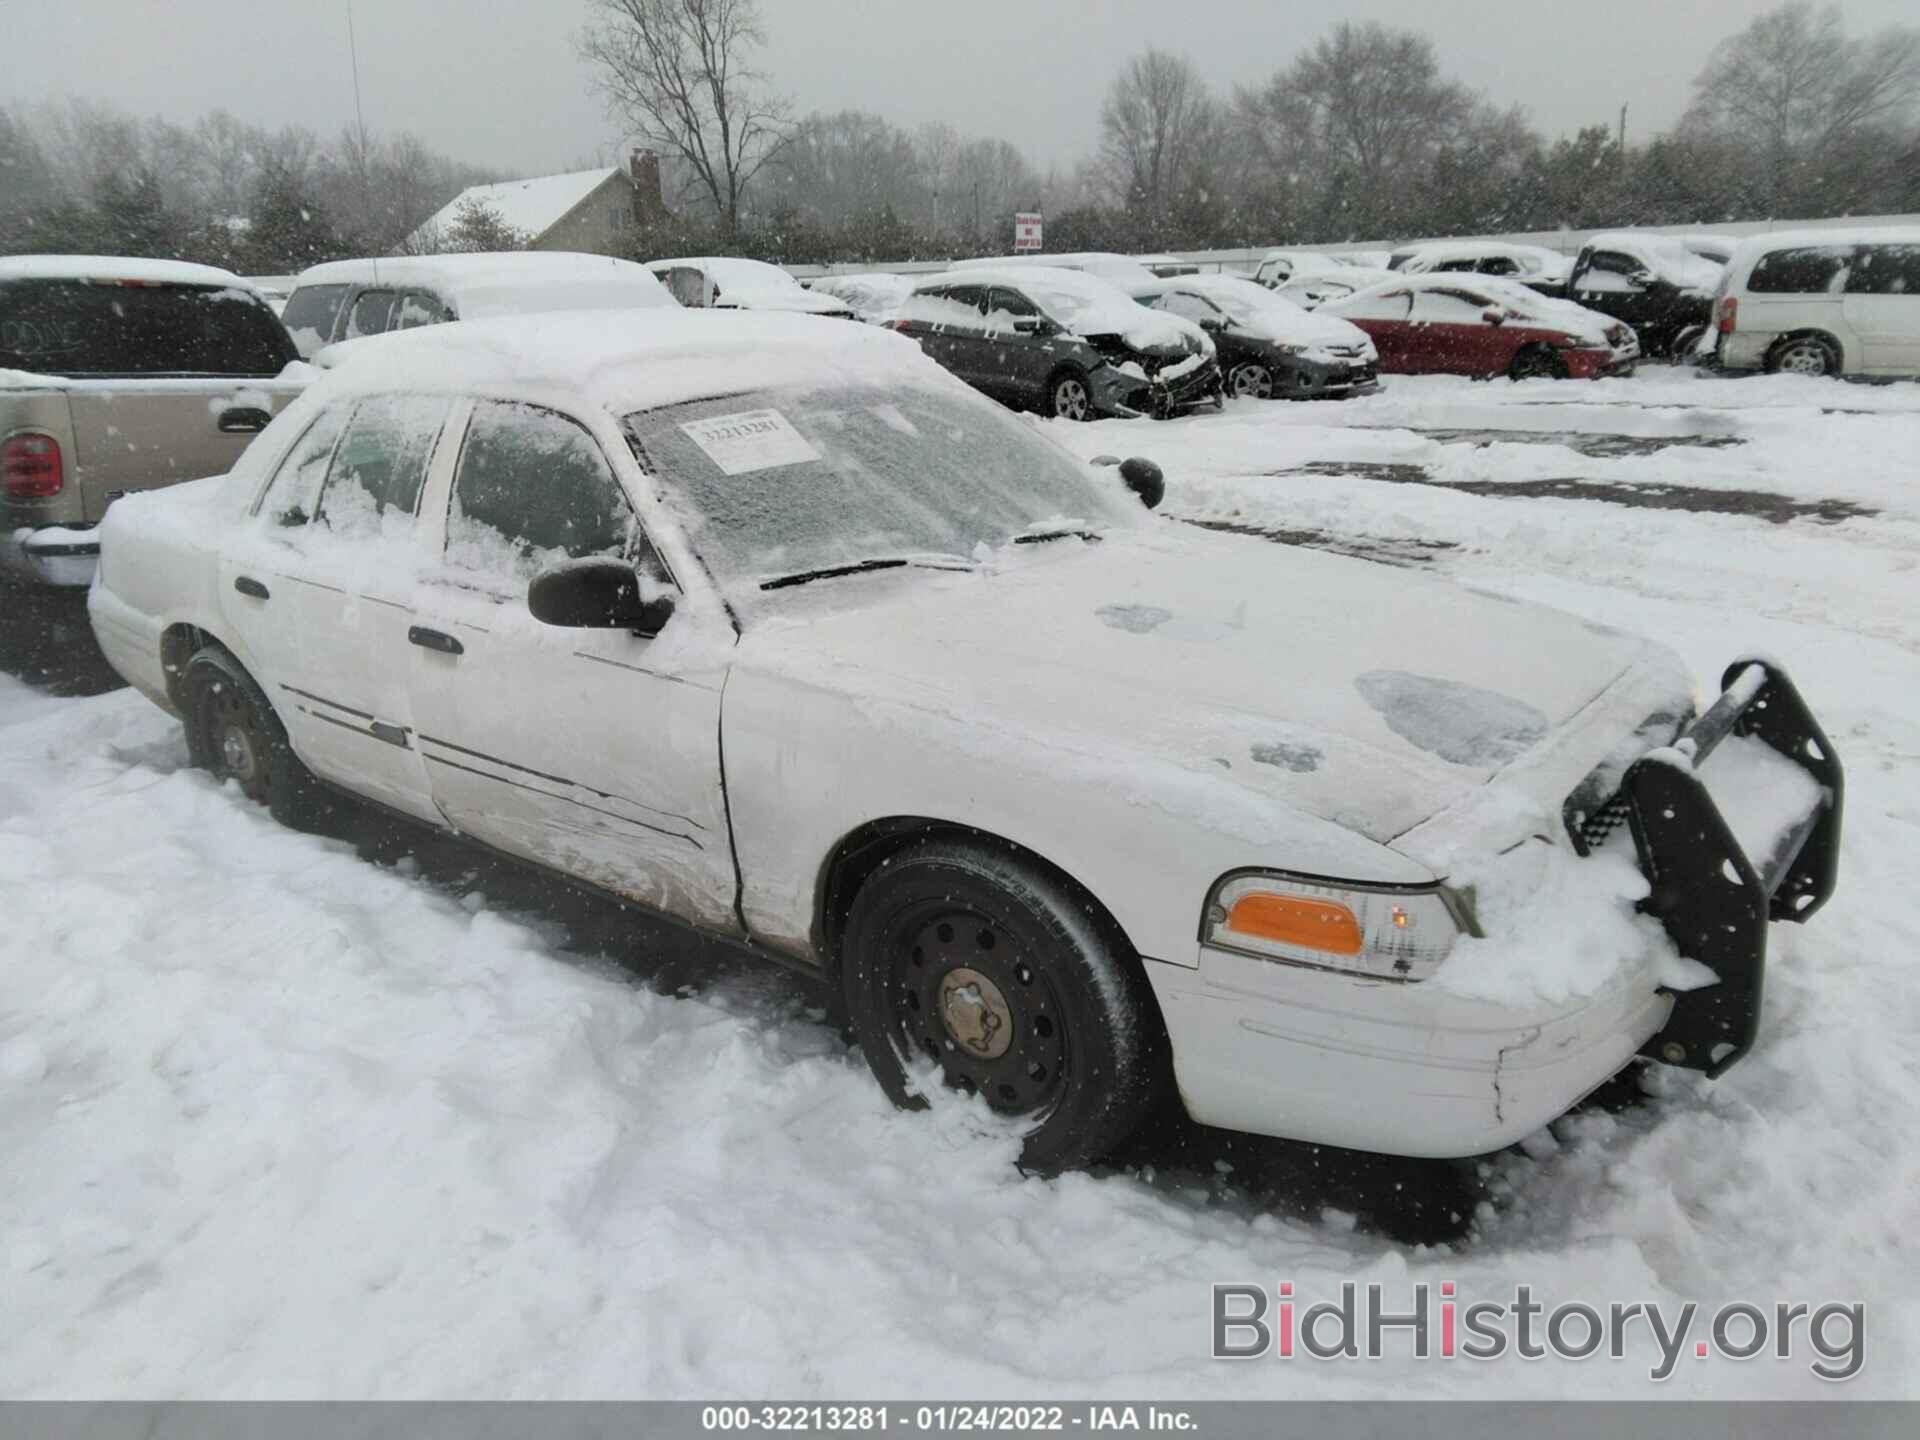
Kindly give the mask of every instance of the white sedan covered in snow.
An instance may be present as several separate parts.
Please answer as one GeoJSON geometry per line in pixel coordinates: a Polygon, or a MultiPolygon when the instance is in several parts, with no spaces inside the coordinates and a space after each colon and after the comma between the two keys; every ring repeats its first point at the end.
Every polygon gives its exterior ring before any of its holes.
{"type": "Polygon", "coordinates": [[[184,719],[193,759],[292,821],[332,786],[832,978],[876,1076],[904,1104],[941,1078],[1020,1122],[1034,1167],[1082,1164],[1112,1148],[1170,1082],[1200,1122],[1415,1156],[1471,1154],[1508,1144],[1555,1116],[1644,1051],[1689,1067],[1724,1069],[1753,1039],[1768,917],[1804,919],[1831,890],[1839,820],[1839,764],[1781,672],[1740,664],[1723,695],[1691,724],[1690,681],[1667,650],[1622,633],[1384,566],[1193,529],[1152,517],[1153,467],[1088,468],[885,330],[792,317],[649,313],[644,326],[566,314],[416,330],[353,357],[277,418],[226,476],[124,500],[109,512],[91,612],[103,649],[130,682],[184,719]]]}

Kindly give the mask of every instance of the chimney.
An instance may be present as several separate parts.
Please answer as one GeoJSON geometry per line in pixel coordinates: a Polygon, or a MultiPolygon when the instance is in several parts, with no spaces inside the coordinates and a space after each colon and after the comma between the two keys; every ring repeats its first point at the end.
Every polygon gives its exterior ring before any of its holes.
{"type": "Polygon", "coordinates": [[[630,177],[638,193],[639,206],[650,210],[663,205],[658,154],[654,150],[637,148],[630,153],[630,177]]]}

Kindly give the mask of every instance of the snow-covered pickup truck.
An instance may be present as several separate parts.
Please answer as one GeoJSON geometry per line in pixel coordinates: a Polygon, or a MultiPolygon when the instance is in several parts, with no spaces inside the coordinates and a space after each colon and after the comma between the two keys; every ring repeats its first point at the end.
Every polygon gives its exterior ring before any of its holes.
{"type": "Polygon", "coordinates": [[[221,269],[172,262],[89,257],[50,256],[0,259],[0,559],[15,577],[53,586],[85,587],[91,580],[98,551],[96,527],[108,505],[121,495],[223,472],[300,386],[277,378],[296,357],[292,341],[264,298],[243,280],[221,269]]]}
{"type": "Polygon", "coordinates": [[[1753,1042],[1769,919],[1806,920],[1832,890],[1840,817],[1840,763],[1777,666],[1743,663],[1697,720],[1688,677],[1668,650],[1619,632],[1398,569],[1166,523],[1147,512],[1160,484],[1150,464],[1090,468],[883,329],[794,317],[645,312],[470,322],[395,335],[330,372],[271,425],[229,475],[123,501],[108,514],[91,614],[103,651],[129,682],[184,719],[193,760],[296,823],[328,788],[346,791],[832,979],[875,1075],[904,1104],[941,1078],[1017,1120],[1030,1166],[1092,1161],[1129,1131],[1164,1081],[1207,1124],[1401,1154],[1459,1156],[1507,1145],[1560,1114],[1639,1055],[1717,1072],[1753,1042]]]}

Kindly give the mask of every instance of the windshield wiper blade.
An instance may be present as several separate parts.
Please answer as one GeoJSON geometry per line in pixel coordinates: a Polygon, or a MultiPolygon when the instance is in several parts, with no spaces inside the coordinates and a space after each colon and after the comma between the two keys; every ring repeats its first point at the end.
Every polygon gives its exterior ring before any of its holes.
{"type": "Polygon", "coordinates": [[[1100,532],[1076,526],[1070,526],[1052,530],[1024,533],[1013,537],[1012,543],[1020,545],[1043,543],[1068,538],[1076,538],[1089,542],[1098,542],[1104,538],[1100,532]]]}
{"type": "Polygon", "coordinates": [[[971,563],[960,557],[941,554],[918,556],[873,558],[788,574],[761,582],[759,588],[764,591],[801,585],[816,580],[890,568],[903,568],[911,565],[926,568],[961,570],[972,569],[971,563]]]}

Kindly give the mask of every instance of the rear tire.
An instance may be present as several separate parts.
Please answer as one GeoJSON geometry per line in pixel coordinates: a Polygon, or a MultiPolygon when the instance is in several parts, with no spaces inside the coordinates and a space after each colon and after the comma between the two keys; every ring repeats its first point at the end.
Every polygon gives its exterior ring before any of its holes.
{"type": "Polygon", "coordinates": [[[284,728],[263,691],[226,650],[209,645],[196,652],[188,664],[184,684],[186,729],[191,760],[219,780],[233,780],[249,800],[266,806],[277,821],[297,830],[314,827],[329,808],[319,784],[291,748],[284,728]]]}
{"type": "Polygon", "coordinates": [[[982,1096],[999,1113],[1031,1119],[1020,1161],[1022,1168],[1048,1174],[1093,1163],[1119,1143],[1153,1106],[1165,1068],[1154,998],[1136,961],[1065,884],[994,848],[954,841],[926,841],[895,857],[876,871],[853,898],[840,946],[842,992],[851,1027],[883,1089],[903,1108],[925,1107],[905,1068],[910,1060],[937,1063],[948,1086],[982,1096]]]}
{"type": "Polygon", "coordinates": [[[1768,373],[1800,374],[1817,377],[1836,375],[1840,368],[1840,357],[1831,342],[1817,335],[1789,336],[1776,344],[1768,353],[1765,367],[1768,373]]]}
{"type": "Polygon", "coordinates": [[[1048,393],[1049,412],[1053,417],[1077,421],[1084,421],[1094,419],[1091,393],[1085,376],[1075,369],[1062,369],[1049,380],[1048,393]]]}
{"type": "Polygon", "coordinates": [[[1235,367],[1228,377],[1228,385],[1234,398],[1253,399],[1272,399],[1275,391],[1273,372],[1268,366],[1254,362],[1247,362],[1235,367]]]}
{"type": "Polygon", "coordinates": [[[1509,378],[1517,382],[1526,379],[1538,378],[1565,379],[1570,373],[1563,359],[1544,346],[1534,345],[1522,349],[1513,356],[1507,371],[1509,378]]]}

